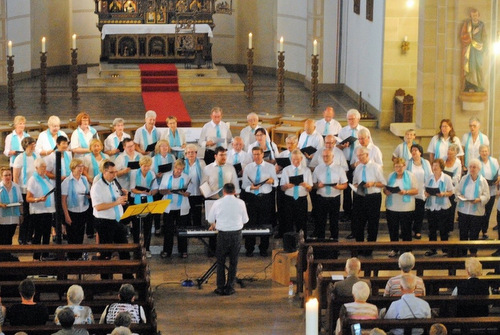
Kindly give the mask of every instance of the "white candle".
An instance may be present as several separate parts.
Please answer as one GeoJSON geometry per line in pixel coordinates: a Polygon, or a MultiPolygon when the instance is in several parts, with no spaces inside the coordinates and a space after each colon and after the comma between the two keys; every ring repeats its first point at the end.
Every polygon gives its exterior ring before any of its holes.
{"type": "Polygon", "coordinates": [[[251,49],[252,49],[252,38],[253,36],[251,32],[248,34],[248,48],[251,49]]]}
{"type": "Polygon", "coordinates": [[[315,298],[311,298],[306,304],[306,335],[317,335],[318,333],[318,309],[319,305],[318,304],[318,300],[315,298]]]}
{"type": "Polygon", "coordinates": [[[72,37],[72,49],[76,49],[76,34],[73,34],[72,37]]]}
{"type": "Polygon", "coordinates": [[[317,40],[314,40],[313,45],[313,55],[317,55],[318,54],[317,45],[317,40]]]}
{"type": "Polygon", "coordinates": [[[280,44],[279,51],[282,52],[284,51],[284,40],[282,35],[280,39],[280,44]]]}
{"type": "Polygon", "coordinates": [[[408,40],[408,36],[404,36],[404,41],[407,42],[408,40]]]}
{"type": "Polygon", "coordinates": [[[45,53],[46,51],[46,39],[44,36],[42,39],[42,53],[45,53]]]}
{"type": "Polygon", "coordinates": [[[8,41],[8,56],[11,57],[12,55],[12,41],[8,41]]]}

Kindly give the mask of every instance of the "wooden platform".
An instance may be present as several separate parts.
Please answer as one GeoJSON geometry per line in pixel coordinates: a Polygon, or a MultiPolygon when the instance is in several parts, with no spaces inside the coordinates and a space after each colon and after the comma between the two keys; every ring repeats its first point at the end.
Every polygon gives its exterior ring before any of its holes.
{"type": "MultiPolygon", "coordinates": [[[[102,62],[99,66],[89,67],[86,73],[78,75],[79,92],[141,92],[141,80],[139,66],[136,64],[110,64],[106,62],[102,62]]],[[[236,73],[228,73],[225,67],[214,65],[212,69],[203,68],[197,69],[194,67],[190,69],[185,69],[183,64],[176,64],[178,70],[179,88],[179,92],[215,92],[219,91],[228,92],[240,92],[244,91],[244,85],[236,73]]]]}

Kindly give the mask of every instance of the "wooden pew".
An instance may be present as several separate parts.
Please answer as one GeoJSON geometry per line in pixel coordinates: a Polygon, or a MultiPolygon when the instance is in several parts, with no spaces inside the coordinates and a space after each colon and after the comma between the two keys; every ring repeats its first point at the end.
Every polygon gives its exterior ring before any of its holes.
{"type": "MultiPolygon", "coordinates": [[[[466,249],[471,247],[479,249],[487,249],[496,250],[500,248],[500,240],[454,241],[443,242],[439,241],[435,241],[383,242],[339,242],[312,240],[307,241],[300,235],[297,265],[297,296],[304,292],[304,284],[308,287],[309,282],[314,281],[314,275],[309,275],[308,261],[312,263],[318,263],[310,260],[311,254],[315,260],[319,254],[324,258],[338,258],[340,254],[346,258],[350,257],[357,256],[360,251],[372,250],[377,251],[387,251],[395,249],[400,250],[419,250],[424,251],[430,249],[441,249],[445,244],[448,251],[448,257],[459,255],[460,250],[466,249]],[[306,276],[310,279],[308,282],[304,281],[306,276]]],[[[362,269],[364,266],[365,260],[362,260],[362,269]]],[[[311,273],[315,275],[315,266],[311,273]]],[[[395,263],[397,266],[397,259],[395,263]]]]}
{"type": "MultiPolygon", "coordinates": [[[[62,327],[52,324],[48,324],[41,326],[6,326],[8,325],[2,327],[3,332],[7,335],[13,335],[17,332],[23,331],[29,334],[44,335],[49,335],[59,331],[62,327]]],[[[114,328],[114,325],[102,324],[93,324],[91,325],[76,325],[75,328],[83,328],[88,330],[90,334],[103,335],[110,334],[114,328]]],[[[155,335],[159,334],[156,329],[156,325],[153,325],[149,323],[143,324],[132,324],[130,328],[131,328],[132,332],[141,335],[155,335]]]]}
{"type": "MultiPolygon", "coordinates": [[[[455,318],[458,305],[461,303],[473,300],[478,303],[489,305],[500,306],[500,296],[496,295],[486,296],[444,296],[435,295],[431,296],[420,297],[428,302],[431,308],[434,309],[439,310],[439,317],[444,319],[451,318],[455,318]]],[[[336,299],[329,297],[327,316],[328,316],[328,331],[330,334],[334,334],[336,323],[339,316],[339,312],[343,304],[353,300],[343,299],[336,299]]],[[[399,297],[388,297],[377,296],[368,298],[367,302],[376,305],[379,310],[383,308],[388,308],[392,302],[401,298],[399,297]]],[[[394,328],[404,328],[402,327],[391,327],[394,328]]],[[[500,316],[496,319],[500,321],[500,316]]]]}
{"type": "MultiPolygon", "coordinates": [[[[405,335],[411,335],[412,328],[424,328],[424,334],[427,334],[431,326],[435,323],[440,323],[445,325],[448,331],[448,334],[452,334],[453,330],[460,330],[460,335],[469,334],[471,329],[491,330],[493,332],[482,332],[482,334],[498,334],[500,325],[500,317],[496,316],[497,317],[480,317],[458,318],[441,318],[419,319],[390,320],[386,319],[368,320],[359,320],[345,319],[343,323],[343,334],[350,334],[351,324],[359,323],[363,329],[371,329],[377,327],[389,332],[390,329],[405,328],[405,335]]],[[[334,334],[334,332],[329,332],[329,334],[334,334]]]]}

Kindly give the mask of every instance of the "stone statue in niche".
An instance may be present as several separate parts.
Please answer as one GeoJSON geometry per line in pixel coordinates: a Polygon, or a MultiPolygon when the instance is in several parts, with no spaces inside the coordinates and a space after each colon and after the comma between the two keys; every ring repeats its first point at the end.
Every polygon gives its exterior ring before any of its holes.
{"type": "Polygon", "coordinates": [[[470,17],[464,23],[461,30],[463,78],[463,92],[484,92],[485,90],[483,84],[483,61],[487,45],[486,44],[487,39],[485,29],[484,23],[479,20],[480,15],[478,9],[471,9],[469,13],[470,17]]]}
{"type": "Polygon", "coordinates": [[[117,0],[113,0],[111,4],[109,6],[109,12],[121,12],[122,10],[121,2],[120,4],[117,0]]]}

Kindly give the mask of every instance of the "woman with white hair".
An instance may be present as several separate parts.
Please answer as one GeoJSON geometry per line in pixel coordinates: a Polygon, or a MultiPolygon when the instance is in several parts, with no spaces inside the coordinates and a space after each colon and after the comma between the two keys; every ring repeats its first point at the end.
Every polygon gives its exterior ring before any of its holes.
{"type": "Polygon", "coordinates": [[[11,167],[12,167],[15,159],[18,155],[24,151],[21,144],[23,138],[31,136],[25,131],[26,119],[24,116],[19,115],[14,118],[13,123],[14,129],[11,133],[6,136],[4,144],[4,155],[9,157],[9,162],[11,167]]]}
{"type": "MultiPolygon", "coordinates": [[[[453,296],[460,295],[491,295],[490,288],[487,282],[481,281],[478,277],[482,275],[482,264],[475,258],[471,257],[466,259],[465,266],[466,271],[469,278],[459,283],[452,293],[453,296]]],[[[488,305],[484,304],[476,304],[469,302],[465,303],[461,303],[457,309],[457,317],[471,317],[488,316],[489,312],[488,305]]]]}
{"type": "MultiPolygon", "coordinates": [[[[50,236],[54,212],[55,214],[55,201],[53,192],[55,183],[46,176],[46,164],[42,157],[35,160],[35,171],[32,176],[28,181],[27,186],[27,190],[26,201],[30,203],[29,209],[34,229],[34,236],[31,244],[41,244],[43,239],[43,244],[50,244],[50,236]]],[[[40,253],[34,253],[34,259],[40,259],[40,253]]]]}
{"type": "Polygon", "coordinates": [[[114,160],[123,150],[123,145],[120,151],[119,147],[124,138],[130,138],[130,135],[124,132],[124,122],[125,122],[123,118],[114,118],[112,125],[115,131],[107,137],[104,142],[104,153],[111,157],[109,158],[114,161],[114,160]]]}
{"type": "Polygon", "coordinates": [[[137,129],[134,136],[134,142],[136,146],[136,151],[143,155],[149,154],[155,150],[146,151],[148,146],[157,142],[161,137],[159,130],[155,127],[156,119],[157,115],[155,111],[150,110],[145,113],[145,124],[137,129]]]}
{"type": "Polygon", "coordinates": [[[481,166],[480,174],[487,180],[489,187],[490,193],[490,197],[488,201],[485,206],[485,213],[483,223],[481,228],[483,240],[488,238],[487,232],[489,226],[489,222],[492,210],[495,200],[498,186],[500,179],[498,175],[499,169],[499,164],[497,159],[490,156],[489,146],[484,144],[480,145],[479,150],[480,159],[482,167],[481,166]]]}
{"type": "Polygon", "coordinates": [[[73,311],[75,318],[74,324],[94,324],[94,319],[93,314],[91,308],[86,306],[80,306],[80,305],[84,298],[84,293],[83,288],[79,285],[73,285],[68,288],[67,294],[67,305],[57,307],[55,314],[54,323],[58,325],[60,324],[58,317],[58,313],[65,308],[69,308],[73,311]]]}
{"type": "Polygon", "coordinates": [[[38,137],[35,149],[36,153],[42,156],[46,156],[50,154],[55,151],[56,145],[56,140],[58,136],[64,136],[68,138],[67,134],[63,131],[60,130],[60,121],[59,117],[53,115],[49,117],[47,124],[48,124],[48,129],[40,133],[38,137]]]}
{"type": "Polygon", "coordinates": [[[342,334],[342,324],[341,320],[345,318],[363,320],[374,319],[378,319],[378,311],[376,306],[372,304],[366,302],[366,301],[370,295],[370,289],[367,283],[363,281],[358,281],[353,285],[352,290],[352,294],[355,301],[350,303],[345,303],[341,308],[337,322],[337,326],[335,332],[337,335],[342,334]]]}
{"type": "MultiPolygon", "coordinates": [[[[486,204],[490,198],[490,192],[488,184],[485,178],[480,175],[481,163],[478,159],[472,159],[469,163],[467,175],[463,176],[459,183],[455,189],[456,196],[458,200],[458,209],[459,231],[460,240],[478,240],[484,218],[486,204]]],[[[471,256],[476,256],[477,252],[477,248],[470,248],[470,252],[471,256]]],[[[466,255],[466,250],[461,251],[466,255]]]]}
{"type": "MultiPolygon", "coordinates": [[[[401,287],[401,282],[402,276],[409,273],[414,268],[415,264],[415,259],[414,255],[410,252],[406,252],[400,255],[398,262],[398,265],[401,270],[401,274],[390,278],[387,283],[384,292],[384,296],[402,296],[401,287]]],[[[425,296],[426,293],[425,286],[422,279],[419,277],[415,276],[416,282],[415,290],[414,292],[416,296],[425,296]]]]}

